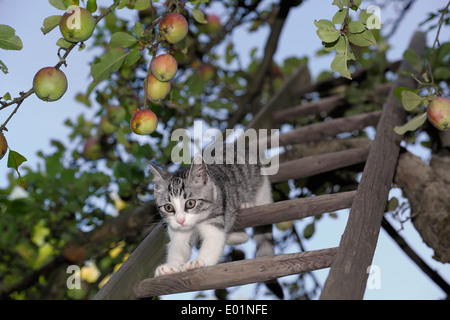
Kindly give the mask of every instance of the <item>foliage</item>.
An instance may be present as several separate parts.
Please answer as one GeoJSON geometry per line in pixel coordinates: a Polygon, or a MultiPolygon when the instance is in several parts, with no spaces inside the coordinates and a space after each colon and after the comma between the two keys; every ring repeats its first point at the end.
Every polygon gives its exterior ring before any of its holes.
{"type": "MultiPolygon", "coordinates": [[[[246,28],[250,32],[273,25],[281,4],[290,1],[220,1],[224,12],[219,30],[212,32],[205,25],[209,2],[202,0],[183,1],[113,0],[108,8],[98,7],[96,1],[50,0],[50,5],[63,11],[72,5],[81,5],[93,13],[97,13],[93,47],[104,50],[91,62],[91,80],[76,97],[77,101],[97,112],[94,118],[87,118],[82,114],[75,120],[68,120],[64,123],[70,130],[70,147],[57,140],[52,140],[52,149],[39,153],[41,165],[36,170],[26,167],[26,158],[17,151],[10,150],[6,166],[15,170],[19,176],[18,182],[13,171],[8,174],[10,186],[0,192],[0,279],[0,296],[17,299],[42,298],[91,298],[142,240],[141,234],[107,238],[107,244],[91,242],[89,237],[101,226],[152,199],[152,181],[147,171],[149,160],[175,169],[170,160],[171,149],[177,144],[168,137],[175,128],[191,128],[195,120],[200,119],[210,127],[225,129],[231,116],[240,106],[261,66],[263,58],[256,48],[250,52],[249,65],[242,65],[242,53],[236,52],[231,34],[238,28],[246,28]],[[161,52],[168,52],[177,59],[179,70],[173,81],[170,96],[159,103],[146,100],[143,85],[152,58],[161,52]],[[160,18],[171,12],[182,13],[190,24],[187,39],[176,44],[169,44],[161,38],[156,28],[160,18]],[[147,105],[158,117],[158,129],[149,136],[139,137],[132,133],[129,123],[135,110],[147,105]],[[60,260],[61,256],[65,258],[63,266],[74,263],[82,267],[82,289],[70,290],[64,285],[67,278],[65,268],[46,274],[45,267],[60,260]],[[83,248],[83,254],[67,253],[67,247],[81,240],[88,242],[83,248]],[[26,276],[38,271],[37,280],[31,283],[22,282],[26,276]],[[95,142],[95,156],[87,150],[87,141],[95,142]],[[134,18],[122,18],[120,12],[133,12],[134,18]],[[17,290],[7,291],[16,284],[21,284],[17,290]]],[[[328,116],[335,117],[380,109],[381,103],[374,93],[376,87],[389,81],[385,75],[387,46],[378,30],[370,29],[369,24],[377,21],[361,7],[361,0],[335,0],[332,4],[339,9],[331,20],[315,20],[318,35],[324,44],[324,52],[337,51],[330,69],[350,79],[353,66],[371,67],[367,77],[359,82],[358,88],[349,84],[343,90],[350,105],[331,111],[328,116]],[[359,20],[351,20],[350,12],[359,12],[359,20]]],[[[356,183],[358,170],[345,170],[324,175],[321,180],[305,179],[282,183],[274,187],[275,200],[336,192],[350,188],[356,183]]],[[[306,63],[306,58],[290,57],[278,65],[271,61],[251,102],[257,107],[267,102],[298,67],[306,63]]],[[[320,229],[318,216],[297,231],[295,227],[281,233],[276,244],[283,251],[289,243],[304,248],[302,241],[312,238],[320,229]]],[[[449,48],[447,42],[435,50],[432,70],[437,81],[449,82],[445,67],[449,48]]],[[[12,27],[0,25],[0,49],[19,50],[23,45],[12,27]]],[[[7,122],[31,93],[31,89],[14,98],[6,92],[0,100],[0,110],[15,106],[10,117],[0,126],[0,131],[6,130],[7,122]]],[[[85,44],[68,42],[61,37],[57,42],[57,67],[62,68],[74,48],[85,50],[85,44]]],[[[411,111],[427,99],[417,91],[402,90],[397,92],[411,111]]],[[[303,275],[299,280],[284,284],[292,298],[309,298],[312,293],[305,290],[303,275]]],[[[53,15],[43,19],[42,34],[56,32],[61,15],[53,15]]],[[[285,126],[291,128],[325,120],[322,115],[291,121],[285,126]]],[[[425,63],[410,53],[404,53],[406,58],[422,69],[425,63]]],[[[318,93],[324,96],[333,94],[332,89],[318,93]]],[[[363,130],[349,135],[365,137],[363,130]]],[[[0,60],[0,69],[6,74],[7,68],[0,60]]],[[[248,123],[250,117],[243,117],[242,124],[248,123]]],[[[156,217],[148,217],[151,224],[156,222],[156,217]]],[[[320,76],[329,79],[330,71],[320,76]]],[[[314,97],[307,96],[305,101],[313,101],[314,97]]]]}

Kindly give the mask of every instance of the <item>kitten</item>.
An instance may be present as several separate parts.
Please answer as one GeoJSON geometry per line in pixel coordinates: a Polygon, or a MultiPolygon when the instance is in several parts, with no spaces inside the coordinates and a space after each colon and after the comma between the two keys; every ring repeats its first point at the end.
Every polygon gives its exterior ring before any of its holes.
{"type": "MultiPolygon", "coordinates": [[[[239,209],[257,205],[272,203],[272,195],[271,186],[267,175],[261,175],[261,166],[257,164],[206,164],[201,155],[197,154],[189,169],[183,169],[173,174],[164,172],[152,165],[154,176],[154,193],[157,206],[168,228],[169,241],[167,259],[166,263],[158,267],[155,272],[156,277],[217,264],[221,258],[225,244],[233,245],[246,242],[249,236],[244,232],[231,232],[239,209]],[[197,259],[190,260],[191,248],[199,236],[202,240],[197,259]]],[[[255,232],[254,237],[258,246],[257,256],[268,255],[273,255],[273,248],[271,231],[266,228],[263,234],[255,232]]]]}

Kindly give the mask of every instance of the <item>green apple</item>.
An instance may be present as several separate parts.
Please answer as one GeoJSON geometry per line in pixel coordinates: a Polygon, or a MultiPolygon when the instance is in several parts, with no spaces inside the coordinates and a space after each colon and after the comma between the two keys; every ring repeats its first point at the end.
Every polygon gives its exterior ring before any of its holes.
{"type": "Polygon", "coordinates": [[[108,106],[107,109],[107,115],[110,122],[114,125],[119,125],[121,122],[125,120],[127,111],[121,106],[108,106]]]}
{"type": "Polygon", "coordinates": [[[103,115],[100,122],[99,128],[101,131],[102,132],[108,135],[114,133],[116,130],[116,126],[111,123],[106,115],[103,115]]]}
{"type": "Polygon", "coordinates": [[[428,105],[427,109],[427,113],[428,119],[432,124],[435,127],[440,130],[445,131],[450,128],[450,99],[446,97],[437,97],[428,105]]]}
{"type": "Polygon", "coordinates": [[[60,30],[63,36],[67,41],[72,42],[81,42],[85,41],[90,38],[94,30],[95,26],[95,21],[90,12],[83,8],[77,6],[73,7],[70,7],[62,17],[59,24],[60,30]]]}
{"type": "Polygon", "coordinates": [[[68,87],[67,79],[64,73],[60,70],[53,67],[46,67],[39,70],[36,74],[33,80],[33,87],[34,91],[38,97],[42,100],[50,102],[55,101],[59,99],[63,96],[66,91],[68,87]]]}
{"type": "Polygon", "coordinates": [[[293,225],[294,227],[294,222],[292,221],[287,221],[283,222],[277,223],[274,225],[281,231],[286,231],[292,229],[293,225]]]}
{"type": "Polygon", "coordinates": [[[172,79],[176,75],[178,68],[177,62],[174,57],[169,54],[162,54],[153,59],[151,66],[151,70],[156,79],[160,81],[168,81],[172,79]]]}
{"type": "Polygon", "coordinates": [[[95,137],[89,137],[86,141],[84,146],[83,155],[87,160],[98,160],[102,155],[102,150],[99,138],[95,137]]]}
{"type": "Polygon", "coordinates": [[[171,87],[171,83],[169,82],[163,82],[156,79],[154,75],[151,74],[147,77],[146,82],[146,86],[145,90],[147,91],[147,96],[150,100],[155,101],[159,101],[163,99],[169,94],[171,87]]]}
{"type": "Polygon", "coordinates": [[[185,18],[181,14],[177,13],[172,13],[167,15],[162,18],[159,24],[159,30],[162,35],[168,42],[173,44],[179,42],[185,38],[188,32],[188,24],[185,18]]]}
{"type": "Polygon", "coordinates": [[[133,116],[130,123],[133,132],[140,135],[146,135],[150,134],[156,130],[157,124],[157,117],[153,112],[148,109],[143,109],[136,112],[133,116]]]}
{"type": "Polygon", "coordinates": [[[6,153],[7,151],[8,145],[6,140],[2,132],[0,132],[0,159],[2,159],[6,153]]]}

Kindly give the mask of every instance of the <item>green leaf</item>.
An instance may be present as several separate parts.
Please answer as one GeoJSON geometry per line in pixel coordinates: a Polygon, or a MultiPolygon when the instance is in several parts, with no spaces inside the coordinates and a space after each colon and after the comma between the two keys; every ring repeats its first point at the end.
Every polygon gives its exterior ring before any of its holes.
{"type": "Polygon", "coordinates": [[[334,29],[335,27],[334,23],[332,21],[324,19],[322,19],[318,21],[316,20],[314,20],[314,23],[317,28],[329,28],[334,29]]]}
{"type": "Polygon", "coordinates": [[[357,34],[349,34],[349,41],[354,44],[363,47],[372,45],[376,45],[376,41],[372,34],[370,30],[366,30],[361,33],[357,34]]]}
{"type": "Polygon", "coordinates": [[[56,43],[59,47],[66,49],[73,45],[73,43],[69,42],[62,37],[58,39],[56,43]]]}
{"type": "Polygon", "coordinates": [[[425,98],[422,97],[413,92],[405,90],[401,92],[401,100],[403,107],[406,111],[411,111],[415,109],[425,98]]]}
{"type": "Polygon", "coordinates": [[[303,235],[305,239],[308,239],[312,237],[315,231],[315,225],[313,221],[312,223],[308,224],[303,231],[303,235]]]}
{"type": "Polygon", "coordinates": [[[11,27],[7,25],[0,25],[0,48],[7,50],[20,50],[24,47],[23,46],[21,39],[17,36],[15,34],[15,30],[11,27]]]}
{"type": "Polygon", "coordinates": [[[138,61],[141,56],[141,52],[138,48],[134,48],[130,50],[129,53],[125,59],[124,63],[125,63],[126,66],[130,66],[134,64],[138,61]]]}
{"type": "Polygon", "coordinates": [[[346,8],[338,11],[337,11],[335,15],[333,16],[332,21],[335,24],[342,24],[344,22],[348,9],[346,8]]]}
{"type": "Polygon", "coordinates": [[[348,26],[350,33],[354,34],[357,33],[361,33],[366,30],[364,24],[359,21],[351,21],[348,26]]]}
{"type": "Polygon", "coordinates": [[[425,112],[413,118],[405,124],[401,126],[397,126],[393,129],[396,133],[401,135],[406,133],[408,131],[414,131],[418,128],[424,124],[427,118],[427,113],[425,112]]]}
{"type": "Polygon", "coordinates": [[[388,200],[387,207],[386,209],[389,213],[390,211],[394,211],[398,208],[399,204],[399,200],[395,197],[392,197],[392,198],[388,200]]]}
{"type": "Polygon", "coordinates": [[[97,83],[108,78],[112,72],[117,71],[122,65],[128,53],[127,53],[120,49],[111,49],[101,56],[99,60],[95,63],[91,65],[91,73],[93,77],[95,82],[97,83]]]}
{"type": "Polygon", "coordinates": [[[151,0],[137,0],[134,5],[134,9],[140,10],[144,10],[150,7],[151,3],[151,0]]]}
{"type": "Polygon", "coordinates": [[[21,154],[10,149],[8,156],[7,166],[8,168],[12,168],[16,170],[18,170],[19,166],[24,162],[28,160],[22,155],[21,154]]]}
{"type": "Polygon", "coordinates": [[[95,13],[93,12],[97,11],[97,1],[95,0],[88,0],[87,2],[86,9],[91,13],[95,13]]]}
{"type": "Polygon", "coordinates": [[[53,15],[46,18],[43,23],[43,27],[41,27],[41,31],[42,31],[44,35],[48,33],[52,30],[59,25],[62,15],[53,15]]]}
{"type": "Polygon", "coordinates": [[[11,95],[8,91],[3,97],[4,100],[9,101],[7,100],[12,100],[12,99],[11,95]]]}
{"type": "Polygon", "coordinates": [[[9,73],[8,72],[8,69],[6,65],[0,60],[0,70],[5,74],[9,73]]]}
{"type": "Polygon", "coordinates": [[[319,28],[316,32],[319,37],[323,42],[327,42],[327,43],[331,42],[335,42],[339,38],[340,34],[339,30],[335,29],[333,25],[332,29],[331,27],[319,27],[319,28]]]}
{"type": "Polygon", "coordinates": [[[341,74],[341,76],[346,77],[344,78],[352,79],[351,77],[351,73],[347,66],[347,58],[345,54],[339,53],[338,53],[334,59],[331,64],[331,70],[332,70],[341,74]]]}
{"type": "Polygon", "coordinates": [[[423,67],[422,60],[418,54],[413,50],[412,49],[408,49],[404,52],[403,57],[404,59],[408,61],[413,68],[414,70],[418,72],[422,70],[423,67]]]}
{"type": "Polygon", "coordinates": [[[123,32],[117,32],[112,35],[109,45],[114,48],[117,47],[129,47],[135,44],[138,40],[133,36],[127,33],[123,32]]]}
{"type": "Polygon", "coordinates": [[[140,22],[136,22],[135,27],[134,25],[133,32],[139,37],[145,36],[144,35],[145,31],[141,23],[140,22]]]}
{"type": "Polygon", "coordinates": [[[205,15],[201,10],[197,9],[193,9],[192,12],[194,18],[197,22],[202,24],[206,24],[207,22],[205,15]]]}
{"type": "Polygon", "coordinates": [[[49,3],[56,8],[62,10],[66,10],[67,8],[68,7],[64,4],[63,0],[49,0],[49,3]]]}

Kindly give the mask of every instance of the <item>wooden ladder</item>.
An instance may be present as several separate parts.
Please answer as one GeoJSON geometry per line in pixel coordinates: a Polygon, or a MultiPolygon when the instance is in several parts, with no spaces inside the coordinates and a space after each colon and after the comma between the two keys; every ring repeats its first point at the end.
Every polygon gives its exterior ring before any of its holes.
{"type": "MultiPolygon", "coordinates": [[[[406,72],[412,70],[407,62],[403,61],[400,66],[399,75],[390,91],[384,110],[379,112],[372,112],[310,125],[280,135],[280,145],[290,145],[313,140],[318,141],[328,137],[334,137],[338,134],[377,125],[376,136],[370,146],[306,157],[280,164],[278,174],[269,177],[272,183],[306,177],[366,162],[358,190],[327,195],[283,201],[241,210],[236,222],[237,229],[300,219],[351,207],[346,227],[338,247],[312,251],[272,256],[231,262],[166,276],[153,278],[154,271],[165,257],[166,232],[161,224],[155,227],[97,294],[93,299],[137,299],[184,292],[224,288],[266,281],[290,275],[331,267],[330,271],[321,294],[320,299],[363,299],[368,274],[367,269],[371,264],[377,241],[383,215],[394,175],[402,137],[393,132],[392,128],[405,122],[406,114],[392,91],[397,87],[415,88],[415,82],[412,78],[400,76],[406,72]]],[[[306,109],[308,114],[320,112],[325,104],[315,103],[273,113],[274,117],[278,122],[304,115],[306,109]]],[[[424,33],[416,32],[413,37],[410,46],[420,57],[423,53],[425,40],[424,33]]],[[[338,106],[343,97],[337,96],[333,98],[338,106]]]]}

